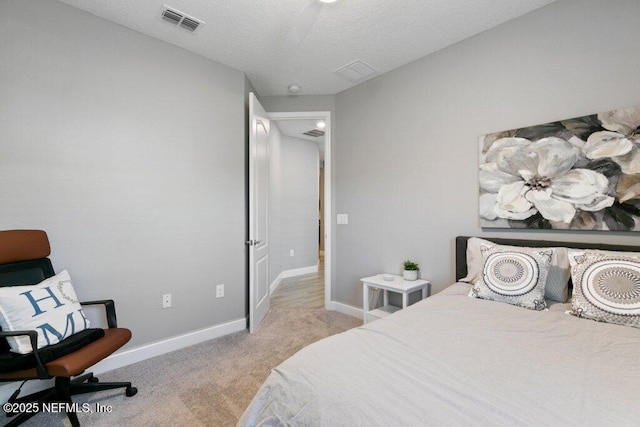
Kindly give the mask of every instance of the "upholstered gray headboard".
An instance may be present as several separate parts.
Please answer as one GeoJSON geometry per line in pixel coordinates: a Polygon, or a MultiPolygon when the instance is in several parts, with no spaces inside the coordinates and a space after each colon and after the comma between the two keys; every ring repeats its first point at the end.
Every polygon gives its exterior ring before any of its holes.
{"type": "MultiPolygon", "coordinates": [[[[482,236],[482,238],[499,244],[515,246],[538,247],[566,247],[580,249],[596,249],[633,252],[640,252],[640,246],[632,246],[592,243],[583,243],[558,241],[538,240],[516,239],[500,238],[486,237],[482,236]]],[[[471,236],[456,236],[456,281],[467,276],[467,272],[466,251],[467,247],[467,241],[471,236]]]]}

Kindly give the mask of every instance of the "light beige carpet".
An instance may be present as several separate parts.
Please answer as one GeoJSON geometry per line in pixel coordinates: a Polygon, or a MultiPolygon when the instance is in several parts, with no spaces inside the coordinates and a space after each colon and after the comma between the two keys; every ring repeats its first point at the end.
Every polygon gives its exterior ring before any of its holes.
{"type": "MultiPolygon", "coordinates": [[[[79,421],[84,426],[234,426],[272,369],[301,348],[323,338],[363,324],[360,319],[322,309],[271,309],[256,333],[251,335],[244,331],[206,342],[131,365],[100,375],[100,381],[131,381],[138,389],[138,395],[128,398],[121,390],[74,396],[74,402],[87,404],[94,411],[97,405],[111,405],[112,413],[79,413],[79,421]]],[[[27,422],[24,426],[70,426],[66,414],[38,414],[27,422]]],[[[2,415],[0,423],[10,421],[2,415]]]]}

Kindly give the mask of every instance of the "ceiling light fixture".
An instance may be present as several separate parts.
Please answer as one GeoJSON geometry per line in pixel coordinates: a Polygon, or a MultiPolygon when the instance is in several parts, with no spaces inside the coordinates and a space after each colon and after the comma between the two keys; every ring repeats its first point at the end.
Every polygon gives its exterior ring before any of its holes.
{"type": "Polygon", "coordinates": [[[288,92],[292,94],[297,94],[301,89],[301,87],[299,85],[295,84],[290,84],[288,87],[288,92]]]}
{"type": "Polygon", "coordinates": [[[326,123],[323,121],[319,121],[316,123],[316,127],[319,129],[324,129],[326,127],[326,123]]]}
{"type": "Polygon", "coordinates": [[[322,3],[333,3],[337,1],[338,0],[318,0],[322,3]]]}

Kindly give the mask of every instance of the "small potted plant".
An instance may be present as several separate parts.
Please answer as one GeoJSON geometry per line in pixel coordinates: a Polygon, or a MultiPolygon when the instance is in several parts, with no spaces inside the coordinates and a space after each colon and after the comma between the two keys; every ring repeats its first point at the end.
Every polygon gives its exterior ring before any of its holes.
{"type": "Polygon", "coordinates": [[[412,281],[417,279],[418,277],[419,265],[413,261],[407,260],[403,263],[404,270],[403,273],[403,278],[408,281],[412,281]]]}

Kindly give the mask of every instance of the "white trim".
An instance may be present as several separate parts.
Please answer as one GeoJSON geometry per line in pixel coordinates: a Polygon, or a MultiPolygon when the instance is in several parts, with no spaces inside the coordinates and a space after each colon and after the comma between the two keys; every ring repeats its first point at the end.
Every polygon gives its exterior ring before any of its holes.
{"type": "Polygon", "coordinates": [[[324,263],[325,267],[325,281],[324,285],[325,291],[325,310],[332,310],[332,257],[332,153],[331,149],[332,143],[332,124],[330,111],[310,111],[308,112],[267,112],[267,117],[272,120],[290,120],[303,119],[324,120],[326,124],[325,131],[325,152],[324,175],[324,204],[325,208],[324,217],[324,231],[325,235],[324,244],[325,259],[324,263]]]}
{"type": "Polygon", "coordinates": [[[97,364],[91,369],[95,373],[100,373],[108,371],[170,352],[226,335],[241,331],[247,328],[246,318],[242,318],[236,320],[190,332],[120,352],[115,353],[97,364]]]}
{"type": "Polygon", "coordinates": [[[363,319],[363,310],[354,306],[353,306],[335,301],[331,301],[329,310],[334,311],[354,317],[358,318],[363,319]]]}
{"type": "Polygon", "coordinates": [[[317,273],[318,271],[318,264],[315,265],[306,267],[304,267],[295,269],[287,270],[282,271],[280,275],[284,278],[294,277],[303,275],[308,274],[317,273]]]}
{"type": "Polygon", "coordinates": [[[326,124],[325,143],[324,186],[325,184],[324,199],[324,211],[325,216],[324,221],[324,244],[325,256],[324,260],[325,272],[325,309],[329,309],[332,298],[332,247],[333,243],[332,236],[332,220],[333,216],[332,207],[332,141],[332,126],[331,113],[327,111],[325,119],[326,124]]]}
{"type": "Polygon", "coordinates": [[[284,278],[287,278],[299,276],[307,274],[318,273],[318,264],[317,264],[313,266],[304,267],[296,269],[286,270],[282,271],[275,279],[270,286],[270,295],[276,290],[280,283],[284,278]]]}
{"type": "MultiPolygon", "coordinates": [[[[97,375],[112,370],[193,345],[247,329],[247,318],[243,318],[205,328],[197,330],[119,352],[115,353],[93,366],[90,371],[97,375]]],[[[53,386],[53,380],[36,380],[27,382],[23,388],[21,397],[53,386]]],[[[0,385],[0,402],[5,403],[17,387],[19,382],[0,385]]]]}
{"type": "Polygon", "coordinates": [[[283,278],[283,272],[281,272],[272,283],[270,286],[270,294],[274,294],[272,293],[276,290],[283,278]]]}

